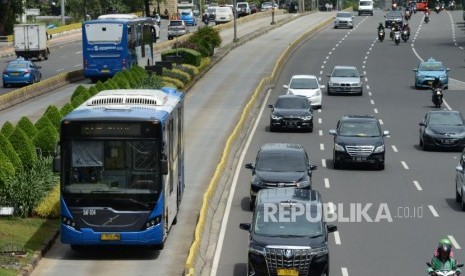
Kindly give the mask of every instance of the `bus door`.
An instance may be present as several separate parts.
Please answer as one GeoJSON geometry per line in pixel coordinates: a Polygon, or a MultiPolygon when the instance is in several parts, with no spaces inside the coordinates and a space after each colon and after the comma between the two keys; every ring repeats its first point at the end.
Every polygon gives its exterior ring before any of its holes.
{"type": "Polygon", "coordinates": [[[167,147],[168,174],[165,183],[165,213],[168,217],[166,222],[168,223],[167,228],[169,230],[176,215],[177,213],[177,208],[178,176],[177,172],[178,168],[177,163],[177,155],[175,149],[177,147],[177,143],[174,143],[175,127],[173,121],[174,121],[172,116],[169,120],[166,130],[167,135],[165,144],[167,147]]]}

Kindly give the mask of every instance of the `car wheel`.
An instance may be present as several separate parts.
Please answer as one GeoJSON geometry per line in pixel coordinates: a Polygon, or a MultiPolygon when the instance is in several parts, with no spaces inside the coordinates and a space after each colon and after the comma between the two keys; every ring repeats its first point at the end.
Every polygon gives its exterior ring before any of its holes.
{"type": "Polygon", "coordinates": [[[3,88],[7,88],[7,84],[3,83],[3,88]]]}
{"type": "Polygon", "coordinates": [[[421,147],[423,151],[427,151],[429,148],[424,141],[423,143],[422,141],[421,146],[421,147]]]}
{"type": "Polygon", "coordinates": [[[460,193],[457,192],[457,188],[455,192],[456,194],[456,198],[455,198],[457,203],[461,202],[462,198],[460,194],[460,193]]]}
{"type": "Polygon", "coordinates": [[[276,131],[276,127],[271,124],[270,125],[270,132],[275,132],[276,131]]]}
{"type": "Polygon", "coordinates": [[[252,212],[254,209],[254,208],[256,197],[252,196],[251,195],[249,204],[249,208],[252,212]]]}
{"type": "Polygon", "coordinates": [[[341,165],[340,161],[335,161],[337,160],[333,159],[333,165],[334,169],[341,169],[341,165]]]}
{"type": "Polygon", "coordinates": [[[351,26],[350,29],[353,29],[353,26],[351,26]]]}
{"type": "Polygon", "coordinates": [[[384,170],[385,168],[385,163],[383,162],[381,162],[377,164],[376,167],[378,170],[384,170]]]}
{"type": "Polygon", "coordinates": [[[337,29],[339,27],[335,26],[334,25],[334,29],[337,29]]]}
{"type": "Polygon", "coordinates": [[[329,96],[332,95],[332,94],[329,87],[328,86],[327,93],[329,96]]]}

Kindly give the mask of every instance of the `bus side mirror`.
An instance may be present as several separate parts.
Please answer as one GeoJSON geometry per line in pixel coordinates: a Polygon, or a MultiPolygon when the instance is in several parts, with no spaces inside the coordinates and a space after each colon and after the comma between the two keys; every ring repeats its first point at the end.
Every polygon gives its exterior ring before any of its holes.
{"type": "Polygon", "coordinates": [[[59,156],[55,156],[53,162],[53,171],[56,172],[61,172],[61,157],[58,155],[59,156]]]}
{"type": "Polygon", "coordinates": [[[163,175],[167,175],[168,173],[168,161],[164,159],[160,161],[161,163],[161,174],[163,175]]]}

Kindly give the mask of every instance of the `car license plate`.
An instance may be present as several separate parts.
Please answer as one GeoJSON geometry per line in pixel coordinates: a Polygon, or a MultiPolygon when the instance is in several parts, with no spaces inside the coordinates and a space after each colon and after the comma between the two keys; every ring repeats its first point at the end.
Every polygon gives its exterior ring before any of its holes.
{"type": "Polygon", "coordinates": [[[101,234],[101,240],[104,241],[119,241],[120,239],[120,234],[118,233],[105,233],[101,234]]]}
{"type": "Polygon", "coordinates": [[[299,274],[298,270],[294,269],[279,269],[278,267],[277,271],[277,275],[280,276],[298,276],[299,274]]]}
{"type": "Polygon", "coordinates": [[[111,71],[108,69],[102,69],[101,72],[104,73],[108,73],[111,71]]]}
{"type": "Polygon", "coordinates": [[[18,72],[13,72],[9,74],[12,76],[18,76],[21,74],[18,72]]]}
{"type": "Polygon", "coordinates": [[[441,141],[445,144],[451,144],[455,141],[451,140],[445,139],[441,141]]]}
{"type": "Polygon", "coordinates": [[[358,162],[362,161],[366,161],[366,158],[362,157],[353,157],[353,161],[358,161],[358,162]]]}
{"type": "Polygon", "coordinates": [[[432,81],[428,81],[427,83],[430,87],[432,85],[432,81]]]}

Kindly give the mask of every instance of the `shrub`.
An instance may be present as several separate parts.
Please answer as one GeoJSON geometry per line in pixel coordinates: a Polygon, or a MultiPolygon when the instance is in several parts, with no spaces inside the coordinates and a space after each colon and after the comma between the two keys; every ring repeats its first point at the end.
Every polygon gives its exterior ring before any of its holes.
{"type": "Polygon", "coordinates": [[[102,90],[99,90],[95,87],[97,86],[94,86],[90,87],[89,92],[92,96],[94,96],[100,92],[101,91],[106,90],[104,89],[105,87],[102,83],[102,90]]]}
{"type": "Polygon", "coordinates": [[[211,59],[209,57],[205,57],[201,59],[203,60],[202,61],[200,66],[199,67],[199,71],[202,71],[206,69],[211,63],[211,59]]]}
{"type": "Polygon", "coordinates": [[[78,96],[71,102],[71,103],[74,108],[77,108],[78,107],[85,102],[85,101],[82,95],[78,96]]]}
{"type": "Polygon", "coordinates": [[[59,218],[60,214],[60,185],[55,185],[51,192],[41,200],[37,207],[33,210],[33,214],[43,218],[59,218]]]}
{"type": "Polygon", "coordinates": [[[7,138],[2,134],[0,132],[0,148],[2,151],[13,165],[14,166],[16,171],[21,171],[23,167],[22,162],[19,156],[10,142],[8,138],[7,138]]]}
{"type": "MultiPolygon", "coordinates": [[[[0,150],[0,189],[4,184],[7,178],[9,177],[13,177],[15,174],[15,170],[14,166],[10,161],[8,157],[0,150]]],[[[1,194],[0,193],[0,197],[1,199],[1,194]]]]}
{"type": "Polygon", "coordinates": [[[106,91],[107,90],[119,89],[118,88],[118,87],[112,79],[107,79],[109,80],[105,81],[105,87],[107,87],[106,91]]]}
{"type": "Polygon", "coordinates": [[[105,83],[103,83],[99,80],[95,85],[90,88],[95,87],[99,92],[105,90],[106,90],[106,88],[104,84],[105,83]]]}
{"type": "Polygon", "coordinates": [[[136,71],[132,71],[124,70],[122,72],[122,78],[127,81],[130,87],[128,88],[134,88],[138,86],[140,82],[140,80],[137,76],[137,72],[136,71]],[[130,73],[132,72],[136,72],[134,73],[130,73]]]}
{"type": "Polygon", "coordinates": [[[12,123],[8,121],[6,121],[3,126],[0,132],[6,137],[10,136],[13,131],[14,131],[14,127],[12,123]]]}
{"type": "Polygon", "coordinates": [[[130,76],[134,82],[135,87],[136,86],[140,84],[139,83],[143,80],[141,79],[146,78],[142,76],[144,75],[140,75],[140,74],[137,70],[133,70],[128,72],[128,76],[130,76]]]}
{"type": "Polygon", "coordinates": [[[52,126],[47,126],[39,131],[37,135],[34,138],[33,142],[35,146],[36,147],[41,149],[43,157],[44,156],[49,156],[53,154],[56,144],[59,135],[56,129],[52,126]]]}
{"type": "Polygon", "coordinates": [[[176,87],[178,89],[183,89],[184,87],[184,83],[183,83],[178,79],[163,76],[162,79],[164,83],[163,87],[164,86],[176,87]]]}
{"type": "Polygon", "coordinates": [[[144,79],[137,88],[144,89],[161,89],[164,85],[163,86],[163,81],[161,77],[154,74],[153,75],[144,79]]]}
{"type": "Polygon", "coordinates": [[[130,85],[128,80],[124,77],[121,77],[115,80],[115,82],[119,85],[117,86],[121,89],[130,89],[131,87],[131,85],[130,85]]]}
{"type": "Polygon", "coordinates": [[[10,135],[9,140],[11,144],[15,150],[21,160],[24,169],[29,170],[33,165],[37,158],[36,151],[33,142],[21,128],[17,127],[14,132],[10,135]]]}
{"type": "Polygon", "coordinates": [[[38,158],[30,169],[16,174],[15,176],[7,178],[3,187],[0,187],[0,194],[3,198],[5,206],[11,206],[15,208],[15,215],[18,215],[22,217],[27,217],[31,214],[33,210],[49,191],[58,183],[59,179],[50,169],[52,167],[53,157],[47,157],[45,158],[38,158]]]}
{"type": "Polygon", "coordinates": [[[88,89],[81,85],[79,85],[75,90],[72,95],[71,98],[71,102],[75,97],[79,96],[88,91],[88,89]]]}
{"type": "Polygon", "coordinates": [[[163,71],[162,75],[167,77],[174,78],[178,79],[179,80],[184,84],[188,83],[191,79],[190,75],[184,72],[177,69],[172,69],[172,70],[164,68],[163,67],[163,71]]]}
{"type": "Polygon", "coordinates": [[[199,74],[199,72],[198,68],[192,65],[188,64],[180,64],[182,65],[177,65],[176,68],[177,69],[187,73],[191,76],[191,79],[195,77],[195,76],[199,74]]]}
{"type": "Polygon", "coordinates": [[[176,45],[177,48],[182,48],[191,49],[196,51],[200,53],[200,50],[199,45],[196,44],[192,42],[186,40],[186,41],[181,42],[177,44],[176,45]]]}
{"type": "Polygon", "coordinates": [[[34,139],[33,138],[37,133],[38,132],[36,128],[29,118],[25,116],[23,116],[17,124],[16,127],[17,127],[21,128],[30,139],[34,139]]]}
{"type": "Polygon", "coordinates": [[[74,106],[70,103],[66,103],[60,110],[60,115],[61,113],[62,117],[64,117],[74,110],[74,106]]]}
{"type": "Polygon", "coordinates": [[[134,73],[142,79],[147,78],[149,76],[146,70],[143,68],[139,66],[133,66],[130,70],[131,73],[134,73]]]}
{"type": "Polygon", "coordinates": [[[50,105],[47,109],[44,114],[48,117],[53,124],[57,130],[59,130],[62,117],[62,116],[57,107],[52,105],[50,105]]]}
{"type": "Polygon", "coordinates": [[[222,41],[218,30],[215,29],[210,26],[205,26],[200,28],[193,34],[189,37],[188,41],[199,46],[199,50],[203,57],[212,56],[214,52],[214,49],[220,46],[222,41]]]}
{"type": "Polygon", "coordinates": [[[191,49],[185,48],[175,48],[177,49],[172,49],[163,51],[161,54],[162,61],[166,61],[167,60],[167,56],[171,56],[176,55],[182,56],[183,63],[190,64],[196,66],[200,65],[201,57],[202,57],[201,50],[199,51],[191,49]]]}
{"type": "Polygon", "coordinates": [[[88,91],[86,91],[80,96],[83,98],[84,102],[91,98],[93,95],[90,95],[92,94],[88,91]]]}
{"type": "Polygon", "coordinates": [[[44,128],[50,126],[54,128],[54,126],[53,124],[47,116],[43,115],[35,124],[36,129],[39,131],[44,128]]]}

